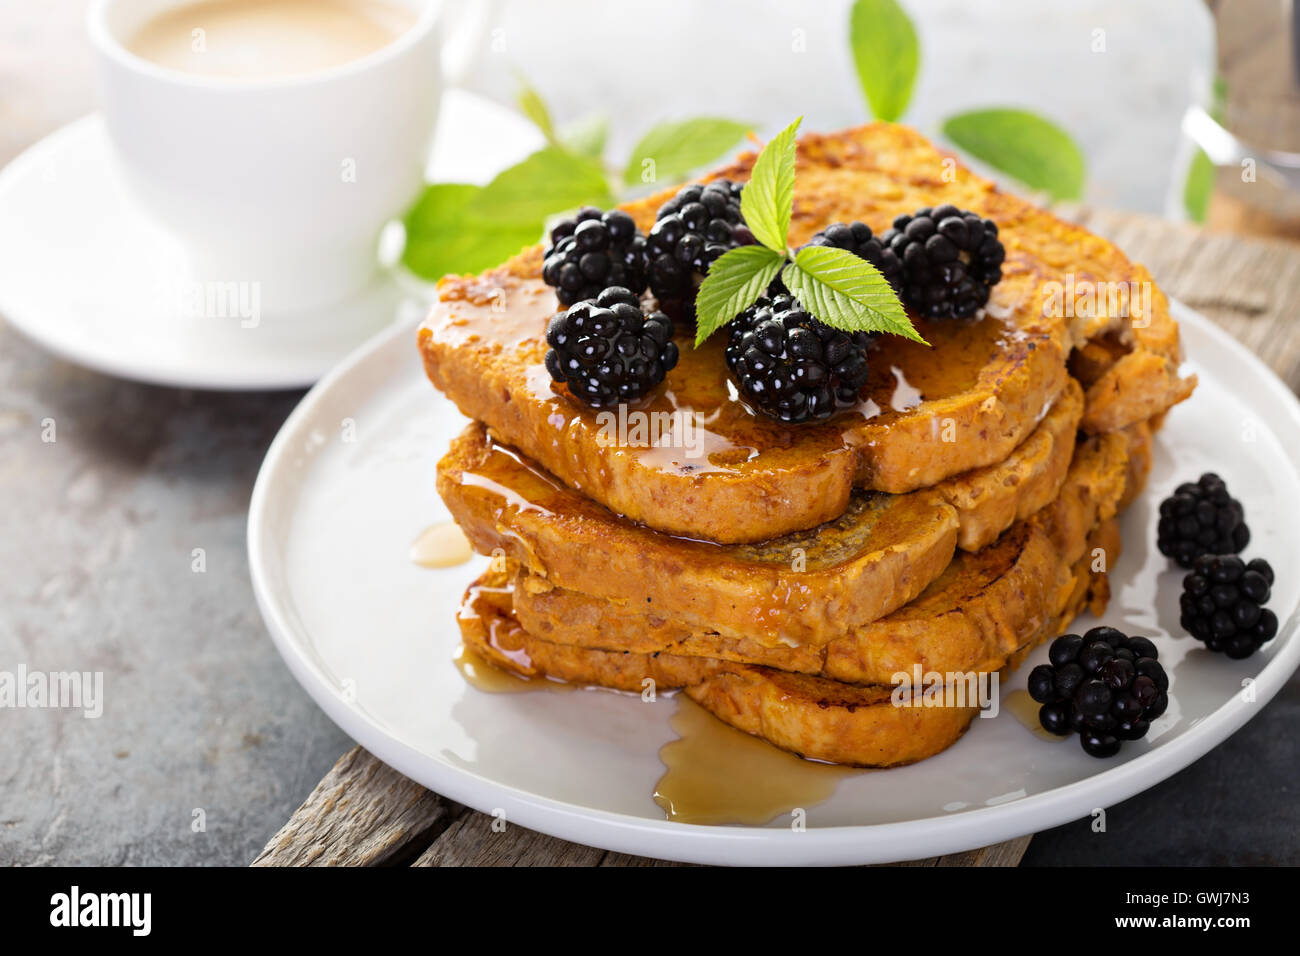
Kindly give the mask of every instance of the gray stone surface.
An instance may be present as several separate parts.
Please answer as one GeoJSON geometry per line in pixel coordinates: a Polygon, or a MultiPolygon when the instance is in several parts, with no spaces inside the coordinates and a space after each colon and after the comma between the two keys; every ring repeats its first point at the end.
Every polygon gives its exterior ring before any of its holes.
{"type": "Polygon", "coordinates": [[[103,714],[97,720],[68,709],[0,709],[0,864],[248,863],[350,743],[297,686],[268,639],[251,592],[245,555],[246,506],[261,457],[298,394],[208,394],[123,383],[50,358],[0,326],[0,646],[0,670],[103,672],[103,714]],[[193,832],[194,809],[204,810],[206,832],[193,832]],[[195,548],[204,549],[205,571],[193,571],[195,548]],[[54,442],[42,441],[46,419],[54,422],[54,442]]]}

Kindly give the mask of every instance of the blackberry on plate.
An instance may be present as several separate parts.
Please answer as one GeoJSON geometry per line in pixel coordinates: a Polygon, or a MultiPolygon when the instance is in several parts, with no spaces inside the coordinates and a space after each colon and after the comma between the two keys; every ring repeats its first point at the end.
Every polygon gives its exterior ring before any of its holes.
{"type": "Polygon", "coordinates": [[[902,263],[892,249],[882,243],[881,238],[874,235],[871,229],[864,223],[856,221],[848,224],[835,223],[816,233],[805,245],[812,246],[827,246],[842,249],[871,263],[884,276],[896,293],[901,290],[902,274],[902,263]]]}
{"type": "Polygon", "coordinates": [[[969,317],[988,302],[991,288],[1001,280],[1005,253],[995,222],[949,204],[932,208],[924,208],[911,215],[901,215],[894,220],[892,227],[880,236],[880,242],[895,254],[902,266],[901,297],[908,307],[919,314],[933,318],[969,317]]]}
{"type": "Polygon", "coordinates": [[[672,322],[663,312],[642,313],[638,296],[626,288],[612,287],[604,290],[594,299],[577,303],[549,319],[546,336],[549,347],[545,357],[545,365],[553,380],[567,383],[572,394],[589,406],[600,408],[641,398],[662,381],[678,360],[677,345],[671,341],[672,322]]]}
{"type": "Polygon", "coordinates": [[[1196,559],[1190,572],[1185,576],[1180,601],[1182,627],[1212,651],[1221,652],[1234,659],[1246,658],[1277,634],[1278,620],[1274,612],[1262,606],[1269,600],[1274,573],[1267,561],[1259,558],[1246,562],[1236,555],[1202,555],[1196,559]]]}
{"type": "Polygon", "coordinates": [[[1049,648],[1049,663],[1035,667],[1028,676],[1028,689],[1032,698],[1041,704],[1039,720],[1044,729],[1061,737],[1078,732],[1083,750],[1096,758],[1116,755],[1123,740],[1138,740],[1147,734],[1151,721],[1163,714],[1168,705],[1168,680],[1154,644],[1145,637],[1129,637],[1114,627],[1094,627],[1081,636],[1069,634],[1057,638],[1049,648]]]}
{"type": "Polygon", "coordinates": [[[649,285],[661,306],[684,318],[692,314],[697,277],[707,274],[712,263],[731,248],[755,243],[753,235],[743,221],[740,210],[740,197],[743,185],[723,178],[704,184],[692,184],[683,188],[657,211],[657,220],[646,239],[649,285]]]}
{"type": "Polygon", "coordinates": [[[596,296],[607,287],[622,287],[639,294],[647,287],[645,239],[639,232],[631,216],[620,210],[604,212],[593,207],[582,207],[574,218],[561,221],[551,231],[551,248],[544,254],[543,281],[556,289],[557,298],[565,307],[596,296]]]}
{"type": "Polygon", "coordinates": [[[763,297],[727,325],[729,336],[724,358],[742,396],[755,408],[784,422],[793,423],[826,419],[839,408],[855,402],[868,374],[867,353],[870,341],[869,333],[837,331],[816,319],[788,292],[780,291],[770,297],[763,297]]]}
{"type": "Polygon", "coordinates": [[[1157,545],[1161,554],[1174,559],[1181,567],[1190,569],[1198,557],[1207,554],[1223,555],[1241,553],[1251,538],[1245,521],[1242,504],[1230,496],[1224,482],[1216,473],[1206,473],[1196,482],[1184,483],[1160,504],[1157,545]]]}

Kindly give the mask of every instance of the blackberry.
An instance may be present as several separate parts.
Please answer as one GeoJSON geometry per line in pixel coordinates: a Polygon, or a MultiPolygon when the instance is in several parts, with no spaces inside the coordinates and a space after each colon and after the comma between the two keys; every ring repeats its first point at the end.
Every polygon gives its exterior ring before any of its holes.
{"type": "Polygon", "coordinates": [[[1070,634],[1057,638],[1048,650],[1050,663],[1037,666],[1028,675],[1028,692],[1040,705],[1039,720],[1044,729],[1061,737],[1078,732],[1084,751],[1097,758],[1116,755],[1123,740],[1138,740],[1147,734],[1151,721],[1163,714],[1168,705],[1168,680],[1154,644],[1145,637],[1130,637],[1113,627],[1095,627],[1081,636],[1070,634]]]}
{"type": "Polygon", "coordinates": [[[770,297],[763,297],[728,324],[729,338],[724,357],[742,396],[757,409],[784,422],[793,423],[829,418],[838,408],[855,402],[868,374],[867,353],[871,338],[866,332],[844,332],[825,325],[803,309],[797,299],[783,289],[770,297]]]}
{"type": "Polygon", "coordinates": [[[612,287],[604,290],[593,300],[579,302],[549,319],[546,336],[549,347],[545,357],[545,365],[553,380],[567,383],[572,394],[589,406],[599,408],[641,398],[662,381],[678,360],[677,345],[671,341],[672,322],[663,312],[643,313],[637,295],[623,287],[612,287]]]}
{"type": "Polygon", "coordinates": [[[865,223],[855,221],[849,224],[835,223],[814,235],[806,245],[811,246],[827,246],[845,250],[869,262],[881,272],[896,293],[901,291],[903,270],[902,263],[892,249],[887,248],[865,223]]]}
{"type": "Polygon", "coordinates": [[[1186,569],[1190,569],[1198,557],[1207,554],[1225,555],[1240,553],[1250,541],[1249,529],[1245,523],[1242,505],[1230,496],[1224,482],[1216,473],[1205,473],[1194,483],[1184,483],[1160,504],[1157,541],[1159,551],[1186,569]]]}
{"type": "Polygon", "coordinates": [[[1212,651],[1225,653],[1229,658],[1240,659],[1248,657],[1277,634],[1278,622],[1275,613],[1262,606],[1269,600],[1274,573],[1267,561],[1254,559],[1247,563],[1235,555],[1202,555],[1196,559],[1191,570],[1184,578],[1180,603],[1182,627],[1212,651]]]}
{"type": "Polygon", "coordinates": [[[991,288],[1001,280],[1005,253],[995,222],[949,204],[933,208],[924,208],[911,215],[897,216],[892,227],[880,236],[880,242],[898,257],[902,267],[901,298],[910,309],[930,318],[969,317],[988,302],[991,288]]]}
{"type": "Polygon", "coordinates": [[[740,210],[740,197],[743,185],[719,178],[706,184],[692,184],[683,188],[657,211],[657,220],[646,238],[649,286],[663,308],[680,318],[692,318],[697,277],[705,275],[714,261],[731,248],[755,243],[753,235],[744,223],[740,210]]]}
{"type": "Polygon", "coordinates": [[[639,232],[632,217],[619,209],[603,213],[594,207],[582,207],[574,218],[560,222],[551,231],[551,247],[544,256],[543,280],[556,289],[557,298],[565,307],[595,297],[607,287],[624,287],[640,295],[647,286],[645,239],[639,232]]]}

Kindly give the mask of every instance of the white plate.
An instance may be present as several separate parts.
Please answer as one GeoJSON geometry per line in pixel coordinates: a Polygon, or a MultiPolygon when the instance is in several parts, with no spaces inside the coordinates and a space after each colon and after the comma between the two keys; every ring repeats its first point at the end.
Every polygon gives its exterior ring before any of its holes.
{"type": "MultiPolygon", "coordinates": [[[[267,389],[309,386],[357,346],[394,321],[400,309],[416,307],[391,274],[381,273],[371,286],[347,300],[306,315],[262,315],[254,326],[237,307],[217,307],[225,317],[199,317],[192,303],[196,288],[183,248],[136,207],[117,176],[113,155],[101,115],[93,114],[71,123],[35,144],[0,171],[0,315],[36,343],[67,360],[119,377],[165,385],[217,389],[267,389]]],[[[540,135],[518,114],[471,94],[453,91],[445,95],[428,176],[434,181],[481,182],[540,144],[540,135]]]]}
{"type": "MultiPolygon", "coordinates": [[[[1076,743],[1045,741],[1033,735],[1006,709],[994,719],[978,719],[956,746],[918,765],[846,778],[828,801],[807,809],[807,831],[795,832],[784,817],[765,827],[685,825],[666,821],[650,795],[663,770],[658,749],[675,736],[668,723],[676,705],[603,692],[492,694],[467,686],[452,662],[459,640],[454,614],[462,592],[483,562],[432,572],[410,564],[407,546],[424,527],[449,517],[434,488],[434,465],[465,421],[422,376],[411,327],[394,329],[366,345],[313,389],[288,420],[267,454],[253,494],[249,522],[250,563],[255,591],[270,632],[293,673],[336,723],[379,758],[429,788],[482,811],[503,810],[509,821],[567,839],[618,851],[694,862],[756,864],[846,864],[893,861],[959,851],[1051,827],[1114,804],[1176,773],[1237,730],[1273,696],[1300,661],[1295,615],[1300,584],[1288,571],[1300,562],[1299,479],[1300,409],[1294,396],[1254,356],[1203,317],[1178,307],[1191,370],[1201,375],[1196,396],[1172,412],[1157,441],[1153,472],[1146,492],[1123,519],[1125,553],[1112,569],[1113,599],[1105,620],[1131,633],[1153,636],[1172,679],[1170,708],[1146,737],[1107,762],[1086,756],[1076,743]],[[1282,623],[1280,635],[1249,660],[1234,662],[1205,650],[1177,628],[1180,575],[1153,547],[1157,504],[1177,483],[1216,469],[1244,503],[1254,536],[1247,556],[1266,556],[1280,572],[1270,603],[1282,623]],[[1253,703],[1241,691],[1253,679],[1253,703]]],[[[1027,670],[1047,657],[1042,647],[1002,690],[1023,688],[1027,670]]]]}

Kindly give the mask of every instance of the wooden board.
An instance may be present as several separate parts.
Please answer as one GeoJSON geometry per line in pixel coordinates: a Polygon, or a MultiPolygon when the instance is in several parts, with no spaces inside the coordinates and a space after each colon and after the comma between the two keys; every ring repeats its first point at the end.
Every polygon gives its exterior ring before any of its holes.
{"type": "MultiPolygon", "coordinates": [[[[400,776],[358,747],[347,752],[255,860],[254,865],[580,866],[651,866],[676,864],[613,853],[566,842],[513,825],[492,829],[493,819],[453,803],[400,776]]],[[[1208,316],[1260,355],[1294,391],[1300,384],[1300,323],[1293,318],[1294,303],[1300,300],[1300,245],[1284,240],[1260,240],[1213,234],[1147,217],[1108,211],[1077,209],[1071,215],[1092,230],[1115,241],[1132,258],[1146,264],[1165,292],[1208,316]]],[[[1030,836],[977,850],[905,863],[911,866],[1015,866],[1024,854],[1030,836]]]]}

